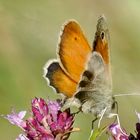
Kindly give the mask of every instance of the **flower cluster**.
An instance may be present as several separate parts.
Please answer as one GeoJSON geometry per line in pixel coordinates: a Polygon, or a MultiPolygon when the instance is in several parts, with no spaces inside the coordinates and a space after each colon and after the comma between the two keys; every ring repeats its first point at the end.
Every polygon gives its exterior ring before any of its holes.
{"type": "Polygon", "coordinates": [[[136,112],[138,118],[138,122],[136,124],[136,135],[135,137],[132,133],[131,135],[130,133],[129,140],[140,140],[140,113],[138,113],[136,112]]]}
{"type": "Polygon", "coordinates": [[[18,138],[15,140],[64,140],[68,139],[69,135],[73,128],[72,126],[74,121],[74,115],[70,113],[70,109],[67,109],[63,111],[61,111],[61,106],[60,101],[50,101],[47,103],[41,98],[36,98],[32,100],[32,116],[29,118],[25,120],[23,120],[26,114],[26,111],[22,111],[18,113],[15,113],[15,111],[11,111],[13,112],[9,115],[5,116],[5,118],[9,120],[12,124],[16,125],[21,128],[24,132],[24,134],[20,134],[18,138]]]}
{"type": "MultiPolygon", "coordinates": [[[[123,131],[119,124],[113,124],[109,126],[109,131],[110,131],[112,136],[114,140],[130,140],[128,138],[129,136],[124,129],[123,131]]],[[[110,136],[110,140],[112,139],[110,136]]]]}
{"type": "Polygon", "coordinates": [[[109,126],[109,132],[111,132],[112,137],[110,137],[110,140],[112,140],[112,138],[115,140],[140,140],[140,113],[138,113],[136,112],[138,118],[138,122],[136,124],[136,132],[135,130],[136,134],[134,136],[132,133],[128,135],[125,130],[121,128],[119,124],[113,124],[109,126]]]}
{"type": "MultiPolygon", "coordinates": [[[[73,126],[74,119],[74,115],[70,113],[70,109],[69,108],[63,111],[61,110],[62,108],[61,102],[57,100],[58,101],[48,101],[47,103],[41,98],[35,98],[34,100],[33,98],[31,105],[32,115],[28,119],[24,119],[25,115],[26,115],[26,111],[22,111],[18,113],[16,113],[13,109],[11,114],[4,117],[5,118],[14,125],[16,125],[22,129],[24,133],[19,135],[16,139],[17,140],[66,140],[68,139],[71,132],[75,130],[77,131],[80,129],[74,129],[73,126]]],[[[101,128],[94,128],[90,137],[90,140],[94,140],[99,139],[99,137],[106,129],[109,133],[109,140],[140,140],[140,113],[135,112],[138,118],[138,122],[136,124],[136,134],[129,134],[122,128],[121,128],[120,124],[114,123],[109,126],[108,126],[101,128]]]]}

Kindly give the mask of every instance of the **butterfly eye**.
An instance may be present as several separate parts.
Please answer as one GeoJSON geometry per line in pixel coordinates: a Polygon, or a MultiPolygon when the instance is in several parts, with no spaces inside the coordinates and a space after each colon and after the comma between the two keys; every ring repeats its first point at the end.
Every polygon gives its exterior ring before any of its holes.
{"type": "Polygon", "coordinates": [[[100,35],[101,39],[103,40],[105,35],[106,34],[102,31],[100,35]]]}

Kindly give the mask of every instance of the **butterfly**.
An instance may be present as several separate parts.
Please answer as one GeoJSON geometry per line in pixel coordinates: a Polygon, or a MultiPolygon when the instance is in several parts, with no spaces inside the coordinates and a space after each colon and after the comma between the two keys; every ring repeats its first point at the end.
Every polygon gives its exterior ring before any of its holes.
{"type": "Polygon", "coordinates": [[[76,105],[82,112],[87,113],[93,113],[96,117],[100,115],[102,110],[106,109],[105,115],[108,115],[111,111],[114,105],[114,98],[112,95],[112,81],[110,63],[110,56],[109,31],[107,25],[106,19],[104,16],[100,16],[97,22],[95,37],[91,48],[80,26],[76,21],[72,20],[67,22],[63,27],[60,37],[60,41],[58,45],[57,54],[57,59],[51,60],[45,65],[44,70],[44,77],[49,81],[49,85],[55,89],[57,93],[61,93],[66,97],[65,102],[66,106],[76,105]]]}

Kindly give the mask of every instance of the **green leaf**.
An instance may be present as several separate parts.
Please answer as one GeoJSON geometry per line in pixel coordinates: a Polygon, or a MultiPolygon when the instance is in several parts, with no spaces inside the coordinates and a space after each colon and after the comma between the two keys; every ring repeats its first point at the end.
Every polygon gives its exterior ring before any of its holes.
{"type": "Polygon", "coordinates": [[[91,134],[89,140],[96,140],[97,138],[97,137],[101,136],[101,135],[105,130],[107,127],[106,125],[105,127],[101,128],[95,128],[95,129],[91,131],[91,134]]]}

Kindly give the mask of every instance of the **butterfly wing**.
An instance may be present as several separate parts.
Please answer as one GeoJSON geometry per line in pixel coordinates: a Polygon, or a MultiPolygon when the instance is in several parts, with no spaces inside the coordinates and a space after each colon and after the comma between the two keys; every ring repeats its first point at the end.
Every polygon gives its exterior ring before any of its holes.
{"type": "Polygon", "coordinates": [[[93,51],[92,55],[90,57],[89,61],[88,61],[86,69],[82,76],[81,80],[78,87],[77,92],[74,97],[75,97],[75,101],[80,102],[81,107],[80,105],[82,111],[85,113],[91,113],[98,117],[100,116],[102,111],[106,108],[105,114],[108,115],[111,111],[112,106],[113,104],[112,91],[109,86],[107,80],[108,77],[106,73],[107,73],[105,63],[99,52],[93,51]]]}
{"type": "Polygon", "coordinates": [[[111,74],[110,61],[110,49],[109,44],[110,46],[109,42],[110,43],[109,31],[108,29],[106,20],[104,16],[100,16],[102,17],[99,17],[97,24],[97,30],[96,28],[95,38],[93,44],[93,51],[95,51],[101,54],[101,55],[103,59],[105,64],[105,68],[107,72],[108,78],[106,82],[110,85],[110,88],[112,88],[112,78],[111,74]]]}
{"type": "Polygon", "coordinates": [[[79,83],[77,94],[76,93],[75,97],[80,99],[83,103],[84,102],[89,99],[93,96],[95,95],[93,94],[94,95],[90,94],[94,92],[94,91],[103,90],[101,89],[105,88],[106,78],[105,69],[105,65],[104,61],[102,57],[98,52],[94,51],[91,55],[87,64],[87,66],[83,74],[82,75],[81,79],[79,83]]]}
{"type": "Polygon", "coordinates": [[[93,44],[93,51],[96,51],[100,53],[103,58],[105,62],[105,64],[109,64],[109,39],[110,41],[109,36],[109,31],[107,25],[106,20],[104,16],[100,16],[102,17],[99,17],[96,28],[98,29],[96,29],[95,38],[93,44]]]}
{"type": "Polygon", "coordinates": [[[77,22],[73,21],[70,21],[65,25],[61,35],[59,47],[58,52],[58,56],[60,59],[60,64],[62,68],[69,77],[71,77],[74,81],[79,82],[80,78],[81,75],[85,68],[85,65],[88,57],[91,52],[91,49],[80,27],[77,22]]]}
{"type": "Polygon", "coordinates": [[[46,77],[48,81],[49,79],[49,85],[55,88],[58,94],[59,93],[63,93],[65,96],[70,97],[71,97],[76,90],[77,84],[78,83],[75,83],[72,79],[68,77],[62,69],[57,61],[53,61],[50,63],[48,62],[44,68],[45,73],[44,75],[45,79],[46,77]]]}
{"type": "Polygon", "coordinates": [[[50,85],[55,88],[58,93],[62,93],[68,97],[71,97],[76,91],[79,80],[81,75],[84,70],[88,55],[91,53],[91,49],[85,37],[84,36],[82,31],[79,25],[74,21],[70,21],[65,25],[60,38],[60,41],[57,53],[58,55],[59,62],[52,62],[44,68],[45,70],[45,78],[46,78],[50,81],[50,85]]]}

